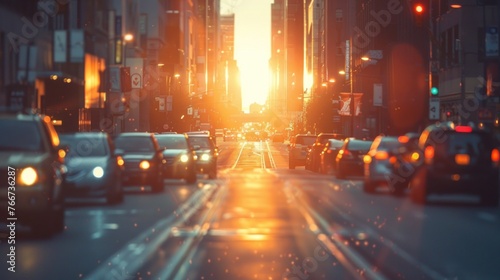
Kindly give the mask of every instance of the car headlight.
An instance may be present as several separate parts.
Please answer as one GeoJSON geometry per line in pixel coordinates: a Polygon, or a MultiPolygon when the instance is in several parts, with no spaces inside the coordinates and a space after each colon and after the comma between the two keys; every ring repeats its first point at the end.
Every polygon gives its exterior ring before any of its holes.
{"type": "Polygon", "coordinates": [[[102,167],[98,166],[96,167],[92,170],[92,172],[93,176],[97,178],[102,178],[104,175],[104,171],[102,167]]]}
{"type": "Polygon", "coordinates": [[[189,160],[189,159],[188,155],[184,155],[186,154],[180,156],[180,161],[184,163],[188,162],[189,160]]]}
{"type": "Polygon", "coordinates": [[[22,185],[28,186],[32,186],[34,184],[38,181],[38,174],[36,170],[32,167],[26,167],[28,168],[24,168],[19,175],[19,183],[22,185]]]}
{"type": "Polygon", "coordinates": [[[145,161],[141,161],[139,165],[140,168],[145,170],[150,168],[150,164],[149,161],[143,160],[145,161]]]}
{"type": "Polygon", "coordinates": [[[201,160],[204,161],[208,161],[210,159],[210,155],[208,154],[202,154],[201,156],[201,160]]]}

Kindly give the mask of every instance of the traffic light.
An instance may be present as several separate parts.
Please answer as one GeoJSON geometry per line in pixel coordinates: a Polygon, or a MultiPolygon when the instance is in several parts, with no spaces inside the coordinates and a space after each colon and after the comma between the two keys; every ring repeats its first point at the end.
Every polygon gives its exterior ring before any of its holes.
{"type": "Polygon", "coordinates": [[[415,24],[417,27],[421,27],[423,24],[424,20],[424,16],[427,11],[426,10],[424,4],[423,4],[420,2],[416,2],[414,3],[413,4],[413,9],[412,9],[414,17],[415,23],[415,24]]]}
{"type": "Polygon", "coordinates": [[[439,94],[439,75],[436,73],[432,73],[430,76],[430,96],[433,97],[437,97],[439,94]]]}

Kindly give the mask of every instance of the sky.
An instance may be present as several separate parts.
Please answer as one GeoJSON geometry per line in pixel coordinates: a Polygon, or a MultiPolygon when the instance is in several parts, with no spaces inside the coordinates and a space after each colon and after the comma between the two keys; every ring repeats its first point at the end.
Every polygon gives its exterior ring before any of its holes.
{"type": "Polygon", "coordinates": [[[248,112],[250,104],[257,103],[263,105],[266,101],[269,89],[269,82],[270,78],[269,69],[270,47],[271,5],[272,0],[238,0],[240,1],[223,0],[223,2],[234,4],[235,22],[235,59],[240,70],[242,91],[242,106],[244,111],[248,112]]]}

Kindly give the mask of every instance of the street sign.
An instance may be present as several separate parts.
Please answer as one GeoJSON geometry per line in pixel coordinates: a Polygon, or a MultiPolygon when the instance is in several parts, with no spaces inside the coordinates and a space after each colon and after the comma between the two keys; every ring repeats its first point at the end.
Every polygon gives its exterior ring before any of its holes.
{"type": "Polygon", "coordinates": [[[429,102],[429,120],[439,120],[440,118],[440,103],[439,99],[430,99],[429,102]]]}

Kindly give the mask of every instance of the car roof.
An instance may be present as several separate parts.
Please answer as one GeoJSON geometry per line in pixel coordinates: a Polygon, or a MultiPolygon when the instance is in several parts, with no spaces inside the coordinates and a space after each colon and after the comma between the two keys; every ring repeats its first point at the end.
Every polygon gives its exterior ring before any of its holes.
{"type": "Polygon", "coordinates": [[[125,132],[118,134],[117,137],[135,137],[139,136],[146,137],[150,137],[154,134],[146,132],[145,132],[125,132]]]}

